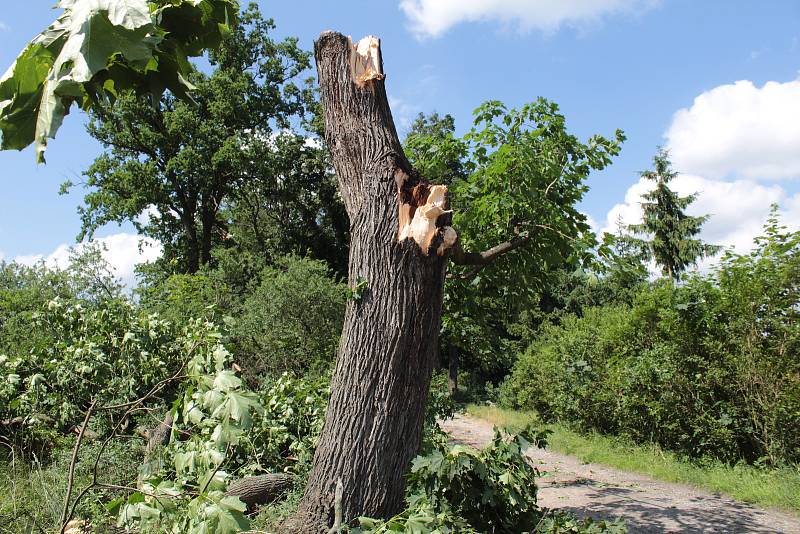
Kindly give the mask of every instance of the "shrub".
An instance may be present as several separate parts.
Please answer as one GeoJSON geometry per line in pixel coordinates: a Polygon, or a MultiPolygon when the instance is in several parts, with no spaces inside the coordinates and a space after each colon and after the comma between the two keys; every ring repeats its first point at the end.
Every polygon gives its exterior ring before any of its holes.
{"type": "Polygon", "coordinates": [[[606,307],[584,310],[583,317],[565,317],[559,326],[546,326],[518,361],[501,389],[501,401],[506,406],[536,410],[546,419],[575,423],[585,429],[625,435],[639,442],[650,441],[693,457],[710,456],[727,462],[764,461],[773,464],[800,462],[800,362],[797,358],[800,342],[800,233],[785,232],[773,217],[753,252],[745,256],[728,253],[712,276],[696,275],[678,287],[660,281],[641,290],[630,307],[606,307]]]}
{"type": "MultiPolygon", "coordinates": [[[[35,312],[21,308],[11,313],[9,321],[1,326],[7,333],[12,332],[19,336],[16,343],[9,343],[0,354],[0,419],[6,424],[0,425],[0,436],[23,452],[46,456],[57,437],[81,421],[84,413],[94,400],[100,406],[126,401],[143,394],[178,368],[184,346],[178,341],[180,328],[154,315],[139,313],[129,301],[112,294],[100,300],[89,300],[65,292],[48,301],[35,312]],[[17,329],[28,319],[24,334],[17,329]]],[[[109,418],[96,418],[93,427],[94,432],[105,432],[109,418]]]]}
{"type": "Polygon", "coordinates": [[[189,363],[189,378],[183,386],[184,392],[174,407],[175,420],[169,444],[156,459],[143,466],[138,492],[114,503],[119,510],[119,525],[143,532],[216,532],[220,534],[239,532],[249,527],[244,504],[237,498],[224,493],[233,480],[266,473],[285,472],[294,474],[296,483],[302,483],[309,466],[323,421],[329,393],[327,379],[299,379],[286,374],[263,387],[260,393],[253,392],[230,368],[231,356],[220,342],[197,353],[189,363]]]}
{"type": "Polygon", "coordinates": [[[264,270],[261,283],[244,304],[233,333],[233,348],[251,384],[265,373],[280,374],[287,371],[299,376],[309,372],[322,373],[334,358],[342,328],[345,300],[345,286],[332,279],[325,263],[288,255],[278,262],[279,268],[270,267],[264,270]]]}
{"type": "Polygon", "coordinates": [[[359,526],[349,532],[365,534],[382,534],[392,532],[420,534],[474,533],[515,534],[523,532],[560,533],[625,533],[625,526],[620,522],[608,523],[589,520],[579,521],[564,513],[547,511],[537,507],[536,469],[526,459],[525,453],[533,441],[539,446],[545,446],[544,434],[525,428],[520,434],[505,435],[496,429],[492,442],[479,451],[460,445],[442,445],[431,453],[416,458],[413,463],[407,488],[408,507],[398,515],[386,521],[359,517],[359,526]]]}
{"type": "Polygon", "coordinates": [[[180,323],[189,318],[205,318],[221,323],[225,315],[229,315],[235,306],[231,289],[213,273],[207,274],[173,274],[156,284],[140,290],[142,309],[157,313],[162,317],[176,323],[180,323]]]}

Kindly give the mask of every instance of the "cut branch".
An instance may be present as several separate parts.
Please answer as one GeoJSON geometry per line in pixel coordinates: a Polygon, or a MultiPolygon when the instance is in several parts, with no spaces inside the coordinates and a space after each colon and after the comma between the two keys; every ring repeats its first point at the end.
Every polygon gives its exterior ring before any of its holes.
{"type": "Polygon", "coordinates": [[[254,511],[256,507],[275,501],[291,488],[293,481],[293,477],[287,474],[281,473],[271,473],[263,475],[250,477],[238,480],[230,484],[225,494],[227,496],[236,496],[247,506],[248,512],[254,511]]]}

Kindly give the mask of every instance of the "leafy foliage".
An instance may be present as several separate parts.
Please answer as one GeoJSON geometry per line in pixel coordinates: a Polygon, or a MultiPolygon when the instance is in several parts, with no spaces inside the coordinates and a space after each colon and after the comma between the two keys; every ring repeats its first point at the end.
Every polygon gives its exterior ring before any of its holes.
{"type": "Polygon", "coordinates": [[[404,150],[407,156],[417,171],[428,180],[433,183],[449,185],[455,181],[465,179],[471,164],[467,160],[468,146],[465,140],[455,136],[455,119],[450,115],[439,116],[436,112],[428,116],[420,113],[414,121],[409,132],[404,141],[404,150]]]}
{"type": "Polygon", "coordinates": [[[503,387],[503,400],[507,405],[535,409],[545,418],[577,423],[582,427],[630,437],[637,441],[651,441],[693,457],[712,456],[728,462],[743,460],[777,464],[797,462],[800,457],[800,409],[800,385],[796,358],[798,290],[797,278],[800,235],[781,228],[774,215],[750,255],[727,254],[715,273],[708,277],[696,276],[679,288],[663,283],[641,289],[631,306],[620,305],[584,310],[583,317],[565,317],[560,326],[547,326],[515,365],[514,371],[503,387]]]}
{"type": "Polygon", "coordinates": [[[173,274],[159,282],[148,286],[137,288],[140,299],[140,305],[144,310],[157,313],[161,317],[177,324],[189,318],[206,318],[218,323],[231,320],[230,315],[237,307],[231,287],[213,271],[194,274],[173,274]]]}
{"type": "Polygon", "coordinates": [[[696,238],[708,216],[695,217],[686,215],[684,210],[697,198],[696,193],[682,198],[669,188],[668,183],[679,174],[672,171],[667,151],[660,149],[654,158],[654,170],[642,172],[642,177],[655,182],[655,189],[642,195],[645,200],[642,204],[644,220],[642,224],[630,226],[634,232],[650,236],[651,240],[646,244],[651,256],[662,269],[665,276],[676,280],[680,278],[680,274],[700,258],[715,254],[721,247],[705,244],[696,238]]]}
{"type": "MultiPolygon", "coordinates": [[[[178,367],[184,346],[179,339],[180,329],[155,315],[142,313],[122,297],[114,281],[103,274],[106,266],[99,262],[99,253],[90,251],[67,271],[54,271],[42,266],[31,268],[9,265],[3,268],[5,287],[0,293],[4,318],[0,325],[3,332],[0,356],[0,419],[10,424],[0,425],[0,434],[26,452],[47,452],[46,444],[61,432],[79,423],[84,412],[94,400],[101,404],[115,404],[140,396],[178,367]]],[[[96,431],[103,431],[108,418],[96,421],[96,431]]]]}
{"type": "Polygon", "coordinates": [[[323,262],[291,256],[277,259],[277,267],[268,267],[261,274],[261,282],[244,303],[232,333],[235,349],[247,377],[261,377],[266,371],[277,375],[288,370],[298,376],[306,373],[322,373],[329,367],[336,353],[344,315],[345,286],[332,279],[330,271],[323,262]]]}
{"type": "Polygon", "coordinates": [[[453,222],[465,250],[482,251],[512,239],[521,239],[525,244],[485,268],[451,266],[446,290],[442,337],[445,342],[460,349],[464,366],[486,380],[500,380],[510,369],[515,351],[514,336],[508,330],[522,311],[535,305],[541,291],[546,289],[552,272],[565,266],[572,270],[578,267],[594,241],[585,217],[576,207],[588,189],[584,182],[592,171],[604,169],[619,152],[624,136],[620,130],[611,139],[593,135],[585,144],[567,131],[566,120],[555,103],[539,99],[518,109],[510,109],[497,101],[488,101],[474,111],[474,126],[464,137],[456,137],[453,117],[435,115],[418,117],[405,142],[410,161],[422,174],[433,181],[450,184],[454,214],[453,222]]]}
{"type": "Polygon", "coordinates": [[[425,499],[436,508],[450,508],[475,528],[484,532],[519,532],[532,529],[540,517],[540,512],[536,504],[535,469],[524,459],[524,452],[529,446],[527,439],[519,434],[506,439],[497,430],[490,445],[480,451],[457,445],[447,450],[436,451],[425,457],[418,458],[414,461],[409,478],[410,503],[414,504],[415,498],[425,499]]]}
{"type": "Polygon", "coordinates": [[[244,515],[245,507],[237,498],[224,495],[224,491],[234,478],[281,470],[303,475],[309,464],[322,424],[328,396],[327,381],[295,379],[285,374],[259,394],[253,393],[228,367],[230,355],[218,341],[220,336],[212,330],[205,334],[218,342],[193,357],[188,367],[190,378],[182,398],[173,409],[177,416],[170,443],[161,456],[143,467],[140,491],[130,496],[119,509],[119,525],[138,528],[142,532],[207,532],[230,533],[248,529],[249,522],[244,515]]]}
{"type": "Polygon", "coordinates": [[[542,284],[542,275],[549,267],[559,266],[576,251],[575,241],[590,231],[585,217],[576,207],[588,189],[584,182],[592,170],[604,169],[618,152],[625,136],[619,130],[611,140],[595,135],[584,144],[566,130],[566,121],[555,103],[540,99],[519,109],[509,109],[497,101],[487,102],[475,110],[475,126],[464,138],[472,155],[469,176],[453,184],[455,212],[453,224],[458,230],[466,250],[485,250],[516,235],[528,235],[532,238],[525,246],[506,256],[478,275],[453,288],[454,292],[468,295],[489,294],[521,304],[542,284]]]}
{"type": "MultiPolygon", "coordinates": [[[[171,93],[151,102],[129,93],[111,104],[94,106],[88,132],[107,149],[85,172],[87,192],[79,212],[82,219],[81,237],[91,237],[96,229],[109,222],[131,221],[140,232],[163,243],[162,271],[194,274],[201,266],[212,263],[212,248],[236,246],[238,230],[243,226],[257,233],[264,232],[262,215],[269,214],[285,223],[285,229],[316,227],[317,213],[323,211],[313,193],[332,188],[319,147],[305,144],[306,137],[288,130],[293,122],[302,117],[307,104],[313,105],[313,93],[297,84],[297,78],[309,65],[309,54],[299,49],[295,38],[278,41],[272,38],[273,22],[262,17],[256,5],[251,5],[209,56],[214,70],[208,75],[195,71],[185,74],[194,86],[191,101],[171,93]],[[288,214],[305,208],[302,224],[293,225],[288,214]],[[234,208],[241,201],[247,207],[242,214],[234,208]],[[233,220],[241,221],[240,227],[231,230],[233,220]]],[[[268,251],[263,241],[252,245],[261,255],[268,251]]],[[[282,245],[290,235],[276,237],[282,245]]],[[[321,200],[331,201],[330,193],[321,200]]],[[[292,241],[291,246],[305,252],[292,241]]]]}
{"type": "Polygon", "coordinates": [[[445,444],[425,456],[418,456],[413,462],[407,489],[408,508],[388,521],[359,517],[359,528],[352,528],[350,532],[366,534],[383,534],[393,532],[416,534],[479,533],[515,534],[522,532],[559,533],[625,533],[625,526],[620,522],[608,523],[589,520],[579,521],[566,514],[549,512],[538,507],[536,501],[535,468],[525,459],[525,452],[531,445],[529,438],[539,447],[546,446],[545,434],[526,428],[517,434],[504,435],[497,429],[491,443],[480,451],[460,445],[449,446],[445,444]]]}
{"type": "Polygon", "coordinates": [[[165,89],[182,96],[193,87],[187,80],[191,68],[188,59],[219,43],[236,14],[237,5],[234,0],[60,0],[57,6],[65,11],[46,31],[34,38],[0,80],[0,129],[2,133],[2,149],[22,149],[35,141],[38,161],[43,162],[47,139],[53,138],[73,103],[87,109],[96,106],[102,101],[113,101],[126,91],[150,94],[156,101],[165,89]]]}

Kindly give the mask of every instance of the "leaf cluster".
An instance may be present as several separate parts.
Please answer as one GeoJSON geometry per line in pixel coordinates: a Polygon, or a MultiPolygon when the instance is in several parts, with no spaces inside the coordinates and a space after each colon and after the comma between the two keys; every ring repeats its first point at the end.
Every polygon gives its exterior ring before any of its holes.
{"type": "Polygon", "coordinates": [[[188,80],[191,67],[187,57],[200,55],[205,49],[218,45],[236,17],[237,3],[233,0],[60,0],[56,7],[65,10],[49,28],[32,40],[0,80],[0,130],[2,134],[1,149],[21,149],[35,142],[38,161],[43,162],[48,138],[53,138],[73,103],[88,110],[104,102],[110,102],[129,91],[149,95],[155,102],[167,88],[174,94],[185,95],[193,86],[188,80]]]}

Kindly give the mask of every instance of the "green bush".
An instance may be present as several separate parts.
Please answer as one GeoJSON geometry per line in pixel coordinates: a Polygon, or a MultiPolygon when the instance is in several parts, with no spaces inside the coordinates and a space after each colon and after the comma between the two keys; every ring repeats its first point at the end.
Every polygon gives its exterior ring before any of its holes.
{"type": "Polygon", "coordinates": [[[154,285],[144,288],[139,291],[141,298],[141,307],[145,310],[157,313],[162,317],[176,323],[180,323],[189,318],[206,318],[221,323],[225,315],[229,315],[235,307],[234,300],[231,289],[225,283],[219,279],[217,271],[206,274],[174,274],[154,285]]]}
{"type": "Polygon", "coordinates": [[[743,460],[776,464],[800,462],[800,362],[797,358],[800,340],[800,233],[786,233],[773,217],[753,253],[743,256],[728,253],[712,276],[694,276],[678,287],[662,281],[641,290],[631,306],[585,309],[582,317],[565,317],[558,326],[544,326],[539,337],[520,358],[501,389],[501,401],[505,406],[537,410],[543,418],[577,424],[584,429],[623,435],[640,442],[649,441],[693,457],[709,456],[728,462],[743,460]]]}
{"type": "Polygon", "coordinates": [[[278,375],[287,371],[300,376],[308,372],[320,373],[329,367],[335,355],[342,326],[346,297],[344,285],[334,280],[324,262],[288,256],[278,262],[278,267],[268,267],[262,274],[260,285],[246,301],[232,333],[233,339],[232,349],[251,382],[267,373],[278,375]]]}
{"type": "Polygon", "coordinates": [[[219,341],[220,336],[211,329],[202,334],[209,342],[198,349],[189,363],[187,380],[182,385],[183,392],[172,408],[175,419],[169,443],[158,456],[144,465],[141,471],[138,491],[108,507],[119,512],[118,524],[142,532],[215,532],[221,534],[247,530],[250,521],[244,516],[245,506],[235,497],[225,496],[224,492],[233,480],[270,472],[288,472],[296,475],[296,481],[301,484],[309,466],[322,425],[329,392],[327,378],[295,378],[288,374],[264,385],[259,393],[252,391],[231,369],[231,355],[219,341]]]}
{"type": "MultiPolygon", "coordinates": [[[[99,407],[136,398],[178,369],[184,349],[180,327],[153,314],[142,313],[121,293],[120,288],[106,270],[98,252],[90,249],[85,255],[72,257],[75,262],[68,270],[53,270],[41,265],[30,268],[11,264],[0,266],[0,421],[0,438],[17,451],[44,459],[64,434],[80,423],[86,410],[95,401],[99,407]]],[[[112,412],[104,411],[104,416],[95,418],[92,424],[93,433],[102,433],[107,430],[112,412]]]]}
{"type": "Polygon", "coordinates": [[[524,456],[533,441],[540,447],[546,445],[545,434],[532,432],[528,427],[518,434],[505,435],[497,429],[492,441],[480,451],[460,445],[442,444],[435,450],[414,460],[408,479],[407,494],[407,508],[395,517],[385,521],[359,517],[359,526],[349,532],[365,534],[381,534],[395,532],[414,534],[481,533],[506,534],[529,533],[625,533],[625,526],[620,522],[607,523],[589,520],[579,521],[566,514],[542,509],[537,504],[536,470],[524,456]]]}

